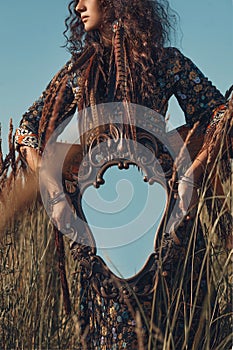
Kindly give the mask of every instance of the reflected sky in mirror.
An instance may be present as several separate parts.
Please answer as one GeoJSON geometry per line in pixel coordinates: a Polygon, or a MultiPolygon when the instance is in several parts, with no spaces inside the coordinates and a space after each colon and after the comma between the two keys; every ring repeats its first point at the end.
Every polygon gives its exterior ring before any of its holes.
{"type": "Polygon", "coordinates": [[[163,214],[166,202],[166,190],[159,184],[149,185],[143,181],[143,175],[139,169],[135,166],[130,166],[129,170],[120,170],[115,166],[108,169],[104,176],[105,184],[98,189],[96,189],[92,186],[86,189],[83,196],[82,203],[83,209],[88,222],[97,244],[97,254],[101,256],[112,271],[117,275],[121,277],[127,278],[131,277],[140,271],[150,254],[153,252],[155,235],[163,214]]]}

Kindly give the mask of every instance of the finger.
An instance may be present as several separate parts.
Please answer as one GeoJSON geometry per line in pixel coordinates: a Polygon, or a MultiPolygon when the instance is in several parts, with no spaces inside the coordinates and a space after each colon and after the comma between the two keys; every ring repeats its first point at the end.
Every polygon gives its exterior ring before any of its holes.
{"type": "Polygon", "coordinates": [[[185,216],[187,212],[186,207],[185,208],[183,197],[181,200],[180,198],[179,205],[179,209],[180,209],[183,216],[185,216]]]}

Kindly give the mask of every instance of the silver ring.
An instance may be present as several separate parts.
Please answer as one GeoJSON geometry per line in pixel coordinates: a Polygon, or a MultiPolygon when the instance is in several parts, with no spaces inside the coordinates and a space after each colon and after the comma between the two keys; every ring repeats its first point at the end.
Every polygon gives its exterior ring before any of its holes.
{"type": "Polygon", "coordinates": [[[66,229],[70,229],[71,226],[70,223],[66,223],[65,226],[66,229]]]}

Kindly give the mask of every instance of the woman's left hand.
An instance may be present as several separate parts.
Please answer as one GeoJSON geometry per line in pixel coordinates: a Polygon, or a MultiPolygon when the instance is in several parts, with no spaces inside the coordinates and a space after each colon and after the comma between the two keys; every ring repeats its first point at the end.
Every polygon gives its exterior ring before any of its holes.
{"type": "Polygon", "coordinates": [[[184,215],[188,214],[189,216],[193,216],[194,213],[197,206],[198,200],[199,199],[197,189],[195,186],[190,183],[186,183],[185,181],[181,180],[180,179],[178,187],[179,203],[179,207],[184,215]]]}

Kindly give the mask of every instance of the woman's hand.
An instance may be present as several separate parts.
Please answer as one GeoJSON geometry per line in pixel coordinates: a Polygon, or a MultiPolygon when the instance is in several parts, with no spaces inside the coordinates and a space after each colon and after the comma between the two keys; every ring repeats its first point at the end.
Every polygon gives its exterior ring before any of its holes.
{"type": "Polygon", "coordinates": [[[188,178],[184,176],[179,182],[178,188],[179,202],[179,207],[181,210],[183,215],[189,214],[189,216],[193,216],[196,210],[197,205],[199,197],[198,198],[197,186],[188,178]]]}
{"type": "Polygon", "coordinates": [[[65,233],[69,231],[70,231],[74,218],[74,214],[72,210],[70,202],[65,195],[61,200],[59,200],[54,204],[52,206],[51,219],[52,221],[61,232],[65,233]]]}

